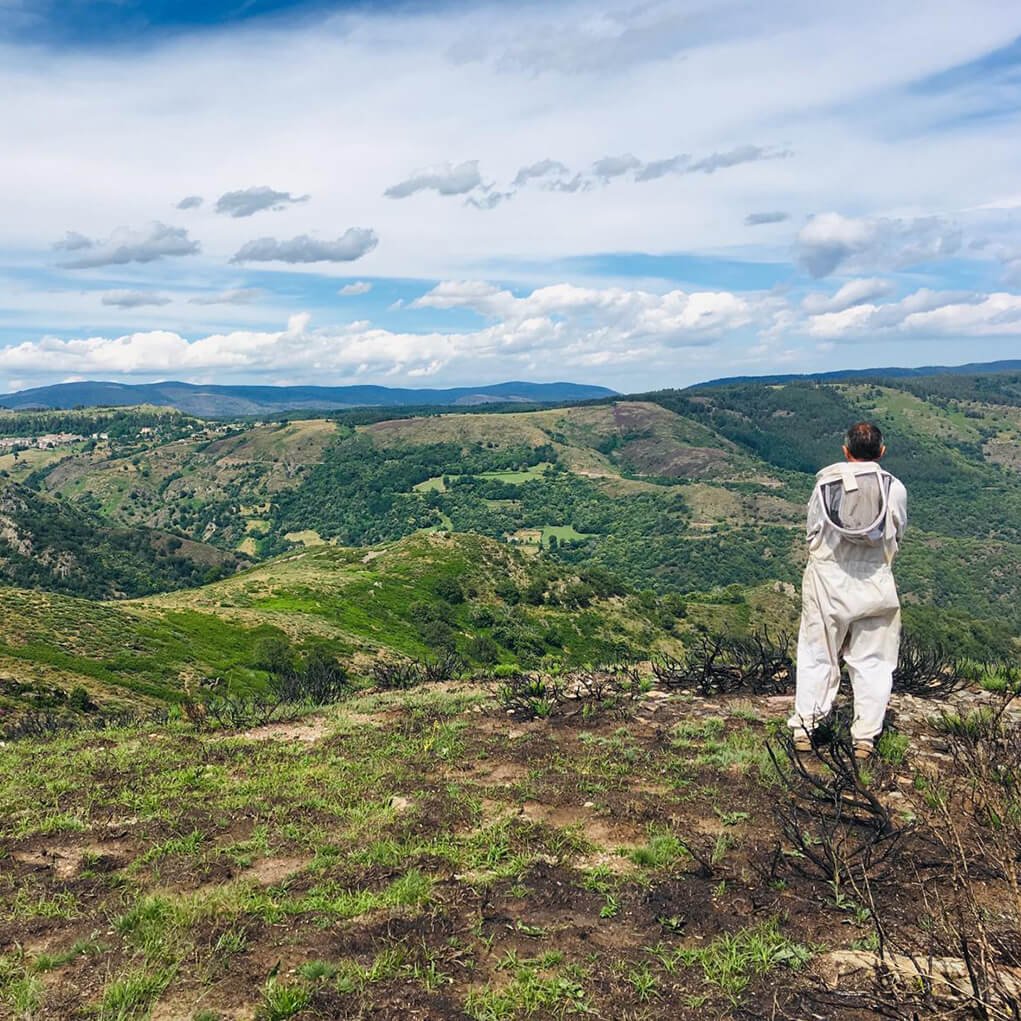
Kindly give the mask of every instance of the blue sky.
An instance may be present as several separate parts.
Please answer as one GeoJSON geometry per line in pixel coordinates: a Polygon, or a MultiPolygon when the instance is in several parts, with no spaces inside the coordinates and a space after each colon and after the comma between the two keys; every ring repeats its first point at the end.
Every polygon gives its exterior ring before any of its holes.
{"type": "Polygon", "coordinates": [[[280,25],[333,10],[368,10],[395,7],[399,4],[329,3],[313,0],[183,0],[53,0],[9,4],[9,19],[5,34],[18,41],[40,43],[52,46],[107,48],[111,46],[161,40],[172,34],[236,26],[273,19],[280,25]]]}
{"type": "Polygon", "coordinates": [[[626,392],[727,375],[1021,358],[1021,7],[991,2],[924,5],[707,2],[484,4],[273,2],[0,2],[0,74],[2,138],[17,140],[12,157],[0,162],[0,392],[73,378],[453,386],[517,378],[595,381],[626,392]]]}

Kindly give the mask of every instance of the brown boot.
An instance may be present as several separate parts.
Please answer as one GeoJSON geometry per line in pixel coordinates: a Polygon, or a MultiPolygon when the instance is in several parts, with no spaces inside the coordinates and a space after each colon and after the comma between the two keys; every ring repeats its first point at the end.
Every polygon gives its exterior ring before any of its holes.
{"type": "Polygon", "coordinates": [[[874,751],[874,745],[873,741],[866,739],[854,740],[854,756],[856,760],[863,761],[871,757],[874,751]]]}
{"type": "Polygon", "coordinates": [[[808,732],[802,730],[795,733],[793,740],[794,750],[799,754],[811,754],[814,748],[811,736],[808,732]]]}

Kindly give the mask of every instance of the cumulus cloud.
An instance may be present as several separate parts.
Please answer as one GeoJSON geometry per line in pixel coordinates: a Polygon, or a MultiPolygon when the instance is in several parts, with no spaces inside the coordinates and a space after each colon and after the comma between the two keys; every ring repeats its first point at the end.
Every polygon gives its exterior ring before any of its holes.
{"type": "Polygon", "coordinates": [[[372,283],[365,281],[356,281],[345,285],[340,288],[337,293],[342,296],[359,296],[369,293],[373,287],[372,283]]]}
{"type": "Polygon", "coordinates": [[[570,170],[566,165],[559,161],[547,158],[521,168],[512,182],[514,187],[520,187],[533,180],[547,180],[551,178],[561,178],[570,175],[570,170]]]}
{"type": "Polygon", "coordinates": [[[66,268],[92,268],[110,265],[120,265],[133,262],[148,263],[170,256],[183,256],[197,253],[200,249],[199,242],[189,239],[187,230],[169,226],[159,222],[153,222],[144,228],[136,230],[124,227],[118,228],[106,240],[94,240],[75,232],[68,232],[64,239],[55,245],[58,250],[80,253],[72,259],[60,264],[66,268]]]}
{"type": "Polygon", "coordinates": [[[176,208],[180,210],[188,210],[200,207],[203,203],[203,197],[196,195],[191,195],[185,197],[176,204],[176,208]]]}
{"type": "Polygon", "coordinates": [[[237,218],[247,217],[264,210],[279,211],[292,204],[309,201],[309,195],[295,196],[288,192],[277,191],[266,186],[257,186],[225,193],[216,201],[215,212],[237,218]]]}
{"type": "Polygon", "coordinates": [[[676,290],[664,294],[619,288],[585,288],[562,283],[518,295],[486,282],[444,282],[414,301],[412,308],[472,310],[483,319],[477,329],[407,333],[392,332],[362,321],[314,329],[307,314],[293,315],[284,330],[217,333],[190,340],[172,331],[156,330],[111,337],[98,336],[69,339],[49,337],[0,349],[0,373],[76,376],[155,376],[171,371],[185,375],[207,373],[253,375],[286,371],[290,378],[358,377],[377,378],[429,376],[441,371],[468,376],[483,372],[513,375],[551,356],[579,371],[584,367],[647,362],[658,355],[667,360],[677,348],[711,346],[730,330],[745,325],[762,312],[750,298],[725,292],[687,292],[676,290]]]}
{"type": "Polygon", "coordinates": [[[258,288],[235,288],[219,292],[194,296],[188,300],[191,304],[204,305],[216,305],[220,304],[241,305],[253,303],[261,298],[265,292],[258,288]]]}
{"type": "Polygon", "coordinates": [[[489,282],[477,280],[466,280],[462,281],[445,281],[438,284],[428,292],[412,302],[410,307],[417,308],[449,309],[467,307],[483,314],[490,315],[506,309],[508,301],[516,300],[511,292],[504,290],[489,282]]]}
{"type": "Polygon", "coordinates": [[[592,167],[592,174],[599,180],[605,183],[615,178],[623,176],[632,171],[639,171],[643,166],[642,161],[632,154],[628,153],[618,156],[605,156],[594,163],[592,167]]]}
{"type": "Polygon", "coordinates": [[[412,307],[442,309],[465,308],[509,326],[536,323],[553,334],[574,330],[586,334],[605,336],[608,343],[655,339],[672,347],[707,343],[724,331],[745,325],[752,320],[752,303],[746,298],[727,292],[687,292],[676,290],[663,294],[619,288],[588,288],[567,284],[559,284],[537,289],[527,296],[517,297],[509,291],[481,281],[449,281],[440,284],[412,303],[412,307]]]}
{"type": "Polygon", "coordinates": [[[513,197],[514,192],[502,192],[491,189],[482,189],[477,195],[468,195],[465,200],[465,204],[480,210],[491,210],[501,203],[513,197]]]}
{"type": "Polygon", "coordinates": [[[456,165],[449,163],[415,173],[410,177],[386,189],[385,196],[396,199],[406,198],[421,191],[430,190],[444,196],[464,195],[483,185],[478,160],[471,160],[456,165]]]}
{"type": "Polygon", "coordinates": [[[789,149],[772,149],[754,145],[743,145],[724,152],[715,152],[690,164],[684,171],[688,173],[696,173],[700,172],[710,174],[718,170],[733,167],[741,164],[765,160],[786,159],[793,155],[789,149]]]}
{"type": "Polygon", "coordinates": [[[778,223],[786,221],[790,218],[789,213],[782,211],[765,211],[761,212],[750,213],[746,216],[744,222],[746,226],[755,226],[778,223]]]}
{"type": "Polygon", "coordinates": [[[647,182],[670,175],[703,173],[708,174],[745,163],[786,158],[792,155],[791,150],[751,145],[742,145],[723,152],[714,152],[698,159],[684,153],[646,162],[629,153],[619,156],[607,156],[595,162],[592,167],[592,176],[604,185],[613,179],[630,175],[635,182],[647,182]]]}
{"type": "Polygon", "coordinates": [[[884,304],[867,302],[809,316],[804,323],[804,332],[815,338],[833,341],[858,338],[864,335],[893,334],[904,337],[934,337],[946,335],[977,336],[1005,336],[1021,333],[1021,296],[1003,293],[983,294],[966,291],[941,291],[923,288],[897,301],[884,304]]]}
{"type": "Polygon", "coordinates": [[[813,277],[824,277],[838,269],[896,269],[954,254],[961,248],[962,232],[958,227],[943,217],[934,216],[911,219],[885,218],[870,219],[845,217],[835,211],[813,215],[798,234],[796,245],[797,260],[813,277]]]}
{"type": "Polygon", "coordinates": [[[362,228],[350,228],[334,241],[317,239],[307,235],[301,235],[289,240],[280,240],[270,237],[266,237],[246,242],[230,261],[236,263],[255,261],[280,261],[289,263],[338,262],[355,261],[373,250],[379,244],[374,230],[362,228]]]}
{"type": "Polygon", "coordinates": [[[162,306],[170,303],[171,299],[158,293],[127,290],[119,290],[104,293],[101,298],[101,303],[106,306],[111,306],[128,309],[146,306],[162,306]]]}
{"type": "Polygon", "coordinates": [[[889,281],[879,278],[863,278],[846,282],[833,296],[816,292],[806,296],[802,303],[803,310],[811,314],[839,312],[852,307],[872,302],[876,299],[891,294],[895,287],[889,281]]]}

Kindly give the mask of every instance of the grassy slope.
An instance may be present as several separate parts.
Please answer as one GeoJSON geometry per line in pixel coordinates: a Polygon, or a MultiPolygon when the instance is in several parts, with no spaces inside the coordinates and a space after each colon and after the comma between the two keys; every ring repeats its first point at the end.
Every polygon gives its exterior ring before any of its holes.
{"type": "MultiPolygon", "coordinates": [[[[102,702],[178,698],[183,675],[222,676],[241,688],[262,684],[266,677],[257,664],[257,645],[260,638],[285,637],[297,644],[323,643],[359,671],[380,650],[424,658],[436,651],[420,628],[421,607],[438,604],[437,585],[450,577],[474,594],[470,602],[447,607],[455,642],[463,652],[477,633],[494,636],[500,661],[513,662],[526,650],[532,658],[546,654],[577,663],[608,658],[618,646],[640,653],[677,646],[657,603],[643,606],[631,598],[594,599],[586,609],[508,603],[507,580],[516,596],[543,573],[540,562],[505,545],[474,536],[419,535],[369,552],[323,546],[294,553],[202,588],[117,603],[100,603],[49,593],[0,588],[0,676],[68,689],[81,684],[102,702]],[[479,610],[489,607],[490,618],[479,623],[479,610]]],[[[570,581],[569,571],[546,581],[552,591],[570,581]]]]}
{"type": "Polygon", "coordinates": [[[726,741],[716,728],[711,749],[690,735],[657,742],[652,723],[595,722],[584,732],[520,726],[509,741],[503,713],[471,713],[486,696],[477,690],[414,693],[351,702],[309,725],[276,730],[282,740],[196,735],[174,728],[146,741],[129,732],[107,734],[101,749],[80,737],[0,748],[0,853],[8,858],[0,886],[0,933],[24,947],[0,958],[0,1003],[38,1021],[86,1015],[89,1004],[103,1021],[132,1016],[181,1017],[291,1017],[358,1017],[374,1006],[386,1016],[470,1017],[482,1021],[574,1013],[572,1006],[613,1018],[658,1002],[654,1017],[698,1017],[708,1002],[724,1010],[731,997],[768,997],[765,972],[789,980],[817,937],[813,922],[773,923],[787,908],[782,894],[761,919],[743,918],[739,899],[684,876],[691,864],[659,818],[716,829],[711,756],[731,761],[727,848],[747,840],[747,849],[728,853],[728,867],[739,868],[763,822],[768,793],[757,786],[762,722],[738,722],[726,741]],[[702,957],[676,954],[685,941],[655,920],[678,915],[709,946],[725,932],[741,931],[740,954],[723,977],[704,972],[702,957]],[[37,865],[48,855],[60,871],[37,865]],[[612,961],[627,962],[616,978],[612,961]]]}
{"type": "Polygon", "coordinates": [[[382,448],[434,443],[487,444],[502,447],[518,444],[537,446],[552,442],[564,464],[581,475],[615,478],[623,474],[669,477],[734,479],[752,477],[755,467],[750,459],[741,455],[734,445],[697,423],[674,414],[653,403],[627,400],[605,405],[550,410],[518,414],[484,415],[453,415],[382,422],[362,428],[382,448]]]}
{"type": "MultiPolygon", "coordinates": [[[[17,1021],[176,1019],[454,1018],[489,1021],[586,1016],[657,1021],[823,1016],[857,1021],[884,1001],[930,1017],[918,980],[880,1000],[860,957],[837,999],[820,979],[846,950],[873,951],[880,945],[870,912],[879,912],[886,941],[921,961],[957,948],[938,930],[939,909],[958,880],[947,868],[932,868],[932,845],[911,830],[941,825],[926,784],[953,773],[929,707],[895,696],[899,726],[860,782],[890,812],[891,826],[908,828],[897,859],[880,884],[836,883],[795,854],[774,810],[791,799],[765,744],[789,708],[789,700],[763,697],[705,700],[653,690],[629,718],[592,716],[583,722],[509,720],[486,686],[440,685],[404,693],[369,693],[303,720],[241,734],[199,733],[180,725],[16,742],[0,749],[0,1010],[17,1021]]],[[[986,925],[1010,937],[1010,884],[993,869],[976,869],[967,889],[986,925]]],[[[858,836],[849,822],[845,847],[858,836]]]]}

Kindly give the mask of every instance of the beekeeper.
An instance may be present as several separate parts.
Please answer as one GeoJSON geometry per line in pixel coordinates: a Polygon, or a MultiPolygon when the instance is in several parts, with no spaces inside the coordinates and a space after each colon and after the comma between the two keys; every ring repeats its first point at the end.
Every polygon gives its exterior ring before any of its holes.
{"type": "Polygon", "coordinates": [[[808,507],[807,530],[809,557],[803,578],[801,619],[798,644],[795,707],[789,722],[798,751],[810,751],[815,728],[830,712],[839,687],[841,658],[846,663],[853,690],[854,712],[851,734],[857,759],[868,758],[882,729],[898,657],[900,634],[900,605],[891,566],[907,521],[907,493],[902,483],[878,464],[886,450],[880,430],[872,423],[860,422],[848,429],[843,450],[845,460],[820,470],[808,507]]]}

